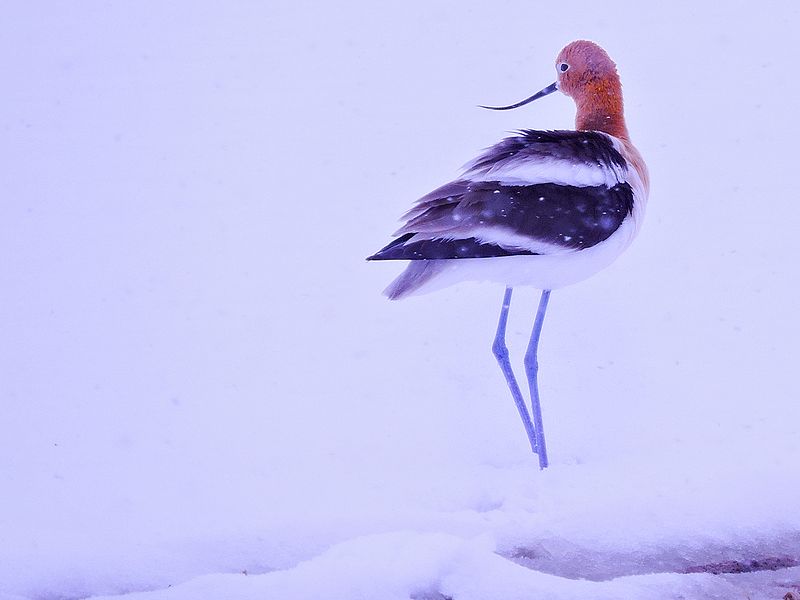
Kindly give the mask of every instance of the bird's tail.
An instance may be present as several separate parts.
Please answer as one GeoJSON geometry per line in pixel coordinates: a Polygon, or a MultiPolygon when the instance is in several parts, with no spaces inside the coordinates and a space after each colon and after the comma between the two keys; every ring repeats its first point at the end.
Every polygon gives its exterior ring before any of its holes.
{"type": "Polygon", "coordinates": [[[444,268],[443,261],[439,260],[413,260],[408,266],[383,292],[390,300],[396,300],[404,298],[414,293],[444,268]]]}

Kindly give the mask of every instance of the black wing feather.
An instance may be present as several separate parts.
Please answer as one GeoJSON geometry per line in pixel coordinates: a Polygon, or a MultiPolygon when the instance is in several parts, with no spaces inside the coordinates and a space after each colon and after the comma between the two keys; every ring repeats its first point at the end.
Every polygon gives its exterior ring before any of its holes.
{"type": "Polygon", "coordinates": [[[459,236],[457,232],[482,227],[493,228],[567,249],[579,250],[591,247],[607,239],[632,211],[633,193],[628,183],[622,183],[608,189],[604,186],[582,187],[553,184],[539,184],[527,186],[510,186],[497,182],[471,182],[468,191],[444,204],[434,204],[410,221],[403,229],[404,234],[370,258],[370,260],[416,260],[450,258],[479,258],[537,254],[527,248],[477,239],[473,236],[459,236]]]}
{"type": "Polygon", "coordinates": [[[494,244],[481,242],[475,238],[455,239],[423,239],[416,241],[406,241],[415,234],[407,234],[400,239],[406,239],[405,243],[400,243],[396,240],[375,254],[371,256],[366,260],[422,260],[499,257],[525,254],[534,255],[533,251],[519,250],[509,250],[494,244]]]}

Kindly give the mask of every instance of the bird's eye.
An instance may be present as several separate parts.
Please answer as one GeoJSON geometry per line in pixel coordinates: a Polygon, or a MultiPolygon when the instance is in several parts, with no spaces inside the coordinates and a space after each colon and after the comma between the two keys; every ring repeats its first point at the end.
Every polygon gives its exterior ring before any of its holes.
{"type": "Polygon", "coordinates": [[[569,69],[569,65],[566,63],[560,63],[559,68],[559,69],[561,72],[565,72],[569,69]]]}

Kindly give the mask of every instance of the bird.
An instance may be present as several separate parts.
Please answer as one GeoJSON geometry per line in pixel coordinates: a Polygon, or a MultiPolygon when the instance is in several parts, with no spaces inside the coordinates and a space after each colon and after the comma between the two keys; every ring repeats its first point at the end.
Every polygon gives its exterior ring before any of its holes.
{"type": "Polygon", "coordinates": [[[532,452],[538,456],[540,470],[549,466],[538,385],[538,345],[551,291],[584,280],[611,264],[630,244],[642,226],[650,185],[648,170],[642,156],[631,142],[624,115],[622,88],[616,64],[602,47],[592,41],[578,40],[567,44],[555,57],[556,81],[524,100],[507,106],[480,106],[492,110],[513,110],[558,91],[573,99],[576,107],[575,130],[517,130],[467,163],[461,176],[420,198],[400,219],[406,222],[396,233],[393,241],[367,259],[371,261],[398,260],[410,261],[405,269],[383,292],[393,300],[440,289],[464,281],[493,281],[506,285],[492,349],[521,417],[532,452]],[[518,286],[531,286],[542,291],[524,361],[532,405],[529,413],[511,365],[506,340],[506,327],[513,289],[518,286]]]}

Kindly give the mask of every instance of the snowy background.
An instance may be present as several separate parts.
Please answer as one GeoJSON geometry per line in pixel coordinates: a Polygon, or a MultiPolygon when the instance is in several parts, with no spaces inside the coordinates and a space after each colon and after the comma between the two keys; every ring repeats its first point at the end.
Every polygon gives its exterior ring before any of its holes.
{"type": "MultiPolygon", "coordinates": [[[[669,3],[517,2],[320,3],[314,2],[9,2],[0,25],[0,185],[0,599],[68,599],[141,593],[142,600],[265,599],[764,598],[799,595],[800,527],[800,399],[798,379],[798,122],[797,33],[800,11],[794,2],[669,3]],[[480,111],[475,105],[512,103],[553,82],[555,54],[578,37],[599,41],[620,66],[631,136],[649,163],[653,185],[645,228],[620,261],[591,280],[553,294],[540,352],[543,408],[552,468],[540,473],[490,348],[502,295],[499,285],[467,284],[394,304],[379,294],[402,265],[366,263],[363,258],[385,244],[410,202],[456,175],[460,165],[514,128],[571,128],[575,106],[560,94],[508,114],[480,111]],[[736,575],[695,573],[753,561],[790,568],[736,575]]],[[[508,345],[521,361],[538,296],[534,290],[519,290],[512,305],[508,345]]]]}

